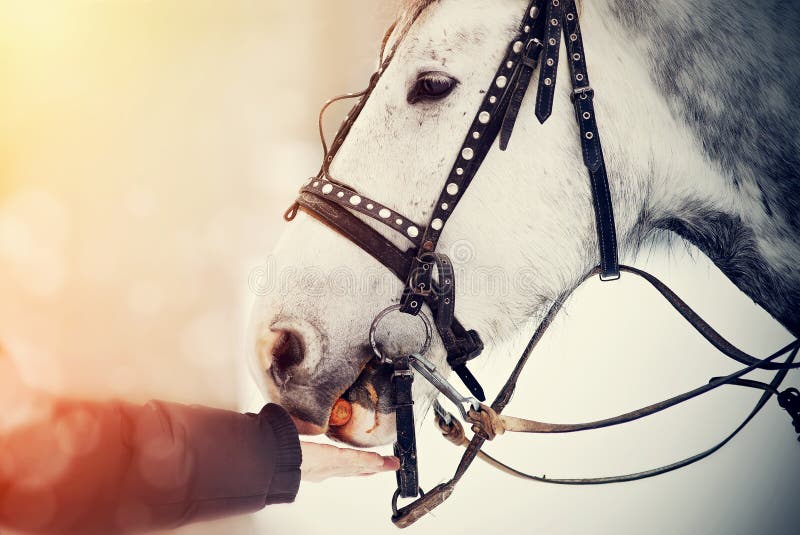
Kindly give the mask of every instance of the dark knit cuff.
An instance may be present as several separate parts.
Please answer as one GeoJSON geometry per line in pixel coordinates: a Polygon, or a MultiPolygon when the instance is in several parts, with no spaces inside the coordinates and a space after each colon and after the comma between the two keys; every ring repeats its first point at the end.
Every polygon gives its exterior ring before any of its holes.
{"type": "Polygon", "coordinates": [[[266,499],[265,505],[293,502],[298,492],[300,483],[300,467],[302,459],[299,437],[294,423],[287,412],[281,407],[275,404],[269,404],[264,406],[259,415],[260,419],[271,427],[276,439],[275,464],[275,469],[266,499]]]}

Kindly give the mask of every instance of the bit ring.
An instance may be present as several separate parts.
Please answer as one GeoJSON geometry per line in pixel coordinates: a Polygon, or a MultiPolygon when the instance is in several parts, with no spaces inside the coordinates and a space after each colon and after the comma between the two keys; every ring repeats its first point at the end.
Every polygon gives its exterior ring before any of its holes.
{"type": "MultiPolygon", "coordinates": [[[[378,348],[377,342],[375,337],[378,325],[392,312],[399,312],[402,307],[399,303],[388,307],[379,313],[372,322],[369,332],[369,342],[373,352],[380,363],[386,364],[390,364],[394,361],[391,357],[387,357],[382,354],[378,348]]],[[[415,315],[422,320],[425,330],[425,339],[421,348],[417,353],[424,354],[429,350],[432,339],[432,323],[429,317],[422,311],[415,315]]]]}

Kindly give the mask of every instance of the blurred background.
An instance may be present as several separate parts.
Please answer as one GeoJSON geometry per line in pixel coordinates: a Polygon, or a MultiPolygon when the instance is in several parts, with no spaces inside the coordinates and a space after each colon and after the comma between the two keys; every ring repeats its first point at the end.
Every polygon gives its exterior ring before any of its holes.
{"type": "MultiPolygon", "coordinates": [[[[31,384],[61,394],[140,401],[156,398],[256,411],[263,401],[245,370],[242,343],[253,296],[247,279],[262,264],[283,226],[282,215],[303,179],[317,172],[320,154],[315,116],[326,97],[363,87],[375,64],[380,39],[395,10],[394,2],[369,0],[0,0],[0,340],[31,384]]],[[[409,531],[429,534],[490,528],[511,533],[796,533],[800,452],[786,414],[772,401],[752,426],[717,456],[685,471],[637,484],[577,489],[543,486],[512,480],[476,465],[450,502],[409,531]]],[[[580,421],[619,413],[688,389],[735,368],[695,335],[650,291],[637,282],[625,279],[616,285],[589,284],[574,296],[526,373],[511,412],[545,420],[580,421]],[[598,314],[602,303],[614,302],[613,315],[598,314]]],[[[580,437],[505,437],[489,449],[531,471],[566,477],[633,471],[672,461],[711,445],[736,425],[758,394],[730,389],[646,422],[580,437]]],[[[303,485],[297,504],[272,508],[257,515],[184,528],[180,533],[397,533],[388,520],[393,477],[389,476],[303,485]]],[[[701,256],[680,244],[669,251],[656,249],[635,262],[665,279],[730,339],[752,354],[765,355],[789,341],[789,335],[733,287],[701,256]]],[[[457,455],[426,422],[419,441],[424,489],[444,480],[455,467],[457,455]]],[[[508,356],[477,366],[492,392],[513,364],[508,356]]]]}
{"type": "Polygon", "coordinates": [[[359,87],[375,61],[377,43],[394,9],[391,4],[364,0],[339,2],[176,0],[0,0],[0,228],[0,337],[11,353],[20,357],[36,382],[60,390],[141,397],[160,396],[217,403],[231,405],[237,401],[232,365],[247,304],[247,272],[262,261],[282,227],[282,215],[302,179],[315,173],[320,156],[315,123],[319,106],[333,92],[359,87]]]}

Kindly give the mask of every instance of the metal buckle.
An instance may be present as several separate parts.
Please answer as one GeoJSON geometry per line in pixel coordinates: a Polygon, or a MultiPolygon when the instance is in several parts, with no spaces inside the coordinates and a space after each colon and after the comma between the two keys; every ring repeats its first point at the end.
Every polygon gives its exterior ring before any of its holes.
{"type": "Polygon", "coordinates": [[[594,91],[592,87],[587,85],[583,87],[577,88],[572,91],[571,98],[573,102],[578,98],[584,100],[588,98],[592,99],[594,95],[594,91]]]}
{"type": "Polygon", "coordinates": [[[600,280],[604,282],[611,281],[619,280],[621,278],[621,274],[618,272],[614,273],[613,273],[606,275],[600,272],[599,276],[600,280]]]}
{"type": "Polygon", "coordinates": [[[525,48],[525,53],[522,57],[522,63],[532,68],[536,68],[539,57],[543,48],[543,43],[535,38],[528,41],[525,48]]]}
{"type": "Polygon", "coordinates": [[[418,315],[422,308],[423,303],[433,292],[433,267],[436,261],[423,258],[427,255],[432,256],[432,253],[424,253],[413,258],[410,271],[406,280],[406,286],[403,293],[400,310],[407,314],[414,315],[418,315]]]}

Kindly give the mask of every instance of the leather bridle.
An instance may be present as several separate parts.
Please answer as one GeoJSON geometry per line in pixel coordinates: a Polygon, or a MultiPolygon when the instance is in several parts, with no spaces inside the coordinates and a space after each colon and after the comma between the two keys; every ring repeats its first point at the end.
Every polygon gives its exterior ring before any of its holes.
{"type": "MultiPolygon", "coordinates": [[[[436,329],[447,352],[447,362],[478,401],[485,401],[483,390],[466,363],[480,354],[484,346],[477,332],[467,329],[455,316],[455,276],[450,259],[436,247],[445,226],[496,140],[503,151],[507,148],[525,95],[537,68],[540,72],[534,113],[542,124],[550,117],[554,99],[561,41],[563,33],[572,90],[572,102],[580,133],[581,154],[589,176],[598,238],[600,265],[592,272],[605,281],[619,279],[621,271],[640,276],[656,288],[706,339],[725,354],[748,367],[674,398],[616,417],[585,424],[549,424],[499,415],[511,398],[517,380],[532,351],[559,310],[560,299],[554,303],[529,342],[510,377],[492,405],[470,410],[467,417],[476,435],[468,442],[459,424],[436,403],[437,423],[451,441],[468,446],[453,478],[402,509],[396,509],[396,497],[417,497],[419,493],[411,393],[412,367],[426,374],[422,358],[403,356],[388,360],[395,366],[394,384],[398,435],[395,451],[402,461],[393,506],[393,522],[405,528],[446,499],[476,456],[519,476],[551,483],[572,484],[612,483],[650,477],[688,465],[710,455],[732,438],[761,408],[777,390],[788,370],[799,366],[792,363],[800,347],[798,340],[763,360],[744,353],[725,340],[658,279],[638,269],[619,265],[613,209],[588,74],[575,0],[532,0],[479,108],[427,222],[423,225],[364,195],[330,176],[330,165],[403,38],[420,12],[412,13],[405,28],[389,28],[400,35],[363,92],[344,97],[360,97],[339,130],[329,150],[322,136],[325,153],[321,170],[302,187],[295,203],[284,216],[290,222],[300,209],[337,231],[383,264],[406,285],[399,305],[402,312],[417,316],[427,304],[433,316],[436,329]],[[480,451],[483,442],[504,431],[544,433],[572,432],[621,424],[658,412],[726,384],[734,384],[764,389],[764,394],[743,424],[717,446],[684,460],[649,471],[613,477],[586,479],[555,479],[530,476],[511,469],[480,451]],[[409,241],[412,247],[403,251],[353,213],[378,221],[409,241]],[[767,384],[740,378],[754,369],[776,370],[775,380],[767,384]],[[772,362],[789,351],[790,355],[784,363],[772,362]]],[[[779,400],[795,419],[795,427],[800,433],[799,395],[783,392],[779,400]]]]}

